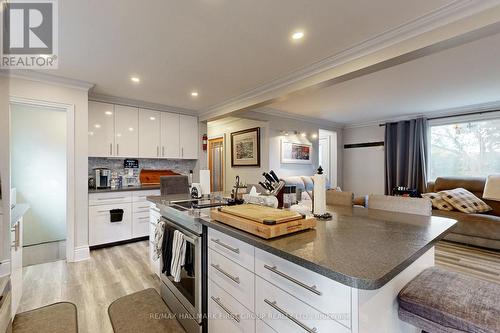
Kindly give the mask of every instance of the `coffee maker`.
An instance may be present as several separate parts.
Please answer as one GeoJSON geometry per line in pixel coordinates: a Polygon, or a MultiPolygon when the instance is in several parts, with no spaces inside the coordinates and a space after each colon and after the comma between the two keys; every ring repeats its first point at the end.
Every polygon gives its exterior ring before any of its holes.
{"type": "Polygon", "coordinates": [[[94,169],[93,169],[95,176],[95,185],[97,189],[110,188],[111,186],[111,170],[107,168],[96,168],[94,169]]]}

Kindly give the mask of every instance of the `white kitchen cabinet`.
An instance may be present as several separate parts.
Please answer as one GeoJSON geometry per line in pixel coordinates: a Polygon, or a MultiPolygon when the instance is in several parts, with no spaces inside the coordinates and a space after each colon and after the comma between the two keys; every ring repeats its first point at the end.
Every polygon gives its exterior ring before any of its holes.
{"type": "Polygon", "coordinates": [[[160,195],[160,189],[156,190],[132,191],[121,191],[97,193],[91,193],[89,196],[89,240],[90,246],[95,246],[149,236],[150,228],[150,204],[146,199],[147,195],[160,195]],[[110,209],[123,209],[124,213],[122,222],[110,222],[110,209]]]}
{"type": "Polygon", "coordinates": [[[88,113],[88,133],[89,143],[88,141],[89,156],[98,157],[111,157],[115,153],[114,144],[114,105],[112,104],[96,102],[89,102],[88,113]]]}
{"type": "Polygon", "coordinates": [[[126,204],[117,204],[93,206],[89,207],[89,245],[93,246],[126,240],[132,238],[132,208],[130,203],[126,204]],[[123,209],[124,212],[122,220],[118,222],[110,222],[110,211],[113,209],[123,209]]]}
{"type": "Polygon", "coordinates": [[[114,155],[118,157],[137,157],[138,155],[139,136],[138,125],[138,109],[133,107],[115,105],[115,144],[116,150],[114,155]]]}
{"type": "Polygon", "coordinates": [[[198,125],[198,121],[197,117],[184,115],[180,115],[180,136],[179,140],[180,146],[180,158],[185,159],[198,159],[198,147],[200,140],[199,141],[198,125]]]}
{"type": "Polygon", "coordinates": [[[160,134],[161,122],[161,113],[157,111],[143,109],[139,109],[139,152],[138,156],[141,158],[156,158],[160,157],[160,152],[161,138],[160,134]]]}
{"type": "Polygon", "coordinates": [[[161,114],[161,150],[160,154],[162,158],[180,158],[180,148],[179,143],[180,127],[180,118],[179,114],[168,113],[163,111],[161,114]]]}

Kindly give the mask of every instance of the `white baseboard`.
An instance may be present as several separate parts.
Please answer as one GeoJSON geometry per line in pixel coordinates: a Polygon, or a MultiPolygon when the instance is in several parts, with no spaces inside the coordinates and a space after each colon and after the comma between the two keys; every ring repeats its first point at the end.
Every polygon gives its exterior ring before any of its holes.
{"type": "Polygon", "coordinates": [[[75,247],[74,252],[73,262],[83,261],[86,260],[90,259],[90,251],[89,246],[81,246],[79,247],[75,247]]]}
{"type": "Polygon", "coordinates": [[[9,259],[7,259],[0,262],[0,277],[3,277],[11,274],[11,263],[9,259]]]}

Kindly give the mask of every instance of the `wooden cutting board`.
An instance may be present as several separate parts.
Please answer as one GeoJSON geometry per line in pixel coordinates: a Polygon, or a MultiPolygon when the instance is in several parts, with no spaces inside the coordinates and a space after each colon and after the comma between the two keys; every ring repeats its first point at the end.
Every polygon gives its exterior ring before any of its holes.
{"type": "Polygon", "coordinates": [[[216,209],[211,209],[211,218],[217,221],[265,239],[269,239],[294,233],[300,231],[313,228],[316,226],[316,220],[314,217],[285,222],[274,225],[267,225],[251,220],[219,211],[216,209]]]}
{"type": "Polygon", "coordinates": [[[275,221],[276,224],[302,219],[303,217],[302,215],[296,212],[273,208],[272,207],[262,206],[254,204],[243,204],[241,205],[229,206],[225,206],[221,208],[222,212],[243,218],[257,222],[262,223],[266,220],[275,221]]]}
{"type": "Polygon", "coordinates": [[[142,169],[140,173],[140,181],[142,185],[160,185],[160,177],[162,176],[175,175],[180,175],[170,170],[152,170],[142,169]]]}

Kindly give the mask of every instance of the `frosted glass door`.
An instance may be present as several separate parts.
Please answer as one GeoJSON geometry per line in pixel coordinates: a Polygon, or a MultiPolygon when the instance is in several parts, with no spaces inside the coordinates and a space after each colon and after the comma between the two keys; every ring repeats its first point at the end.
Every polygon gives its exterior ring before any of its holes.
{"type": "Polygon", "coordinates": [[[17,188],[17,202],[30,204],[30,209],[24,217],[24,246],[60,241],[66,239],[66,206],[67,184],[67,164],[66,153],[67,132],[66,127],[67,113],[63,110],[17,104],[11,104],[11,175],[12,187],[17,188]]]}

